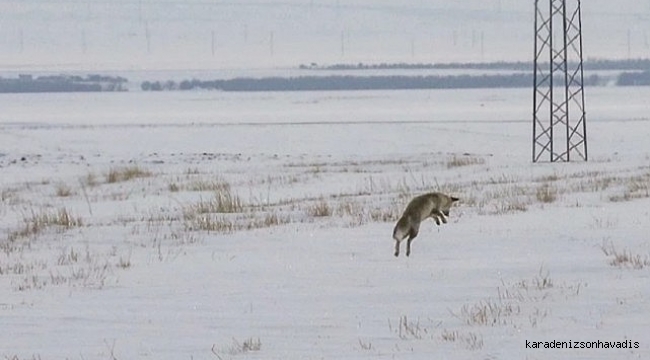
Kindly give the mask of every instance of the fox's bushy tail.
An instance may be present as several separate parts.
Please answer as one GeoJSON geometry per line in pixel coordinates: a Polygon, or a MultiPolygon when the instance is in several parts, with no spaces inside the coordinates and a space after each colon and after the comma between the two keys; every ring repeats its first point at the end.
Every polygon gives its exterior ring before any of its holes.
{"type": "Polygon", "coordinates": [[[409,231],[409,226],[408,221],[405,217],[401,217],[398,221],[394,229],[393,234],[393,239],[399,242],[403,240],[407,235],[409,231]]]}

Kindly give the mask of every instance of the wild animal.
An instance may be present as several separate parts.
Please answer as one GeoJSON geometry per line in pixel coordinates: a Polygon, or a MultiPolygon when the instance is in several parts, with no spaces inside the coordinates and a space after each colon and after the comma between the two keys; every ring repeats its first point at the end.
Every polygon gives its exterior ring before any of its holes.
{"type": "Polygon", "coordinates": [[[395,241],[395,249],[394,256],[399,256],[401,242],[407,237],[406,256],[410,256],[411,246],[411,242],[418,234],[421,222],[430,217],[440,226],[441,222],[446,224],[450,209],[453,204],[459,200],[459,198],[436,192],[432,192],[418,196],[412,199],[407,206],[403,214],[398,221],[393,232],[393,238],[395,241]]]}

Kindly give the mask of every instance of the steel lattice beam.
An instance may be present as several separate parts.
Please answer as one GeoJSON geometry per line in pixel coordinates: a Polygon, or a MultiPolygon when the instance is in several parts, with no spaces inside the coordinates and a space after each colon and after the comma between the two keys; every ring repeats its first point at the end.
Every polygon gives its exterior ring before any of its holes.
{"type": "Polygon", "coordinates": [[[566,0],[535,0],[534,77],[533,108],[533,162],[546,161],[554,162],[558,161],[567,162],[577,158],[587,161],[586,115],[584,101],[583,65],[581,23],[581,0],[567,0],[576,2],[575,8],[569,9],[566,0]]]}

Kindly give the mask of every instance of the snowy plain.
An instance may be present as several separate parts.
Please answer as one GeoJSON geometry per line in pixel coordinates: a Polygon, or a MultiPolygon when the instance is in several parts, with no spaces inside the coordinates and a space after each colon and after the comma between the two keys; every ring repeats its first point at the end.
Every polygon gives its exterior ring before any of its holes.
{"type": "Polygon", "coordinates": [[[590,162],[531,164],[531,91],[524,89],[266,93],[199,92],[2,95],[0,106],[0,356],[9,359],[313,359],[397,358],[402,359],[642,359],[650,357],[650,125],[650,88],[588,88],[587,103],[590,162]],[[430,191],[447,192],[463,199],[452,209],[448,224],[438,227],[432,220],[423,223],[410,257],[393,257],[392,227],[411,196],[430,191]],[[525,341],[612,341],[639,346],[631,349],[529,349],[525,341]]]}

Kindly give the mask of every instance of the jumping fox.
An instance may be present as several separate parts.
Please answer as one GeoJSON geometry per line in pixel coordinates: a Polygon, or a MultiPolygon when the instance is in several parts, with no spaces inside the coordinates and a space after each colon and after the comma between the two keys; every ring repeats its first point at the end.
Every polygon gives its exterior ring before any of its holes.
{"type": "Polygon", "coordinates": [[[439,225],[442,223],[447,223],[447,218],[449,215],[449,211],[452,205],[460,199],[458,198],[435,192],[433,192],[414,197],[407,206],[403,214],[396,224],[393,233],[393,238],[396,242],[394,255],[399,257],[400,246],[400,242],[408,236],[406,251],[406,256],[410,255],[411,242],[417,236],[421,222],[430,217],[439,225]]]}

